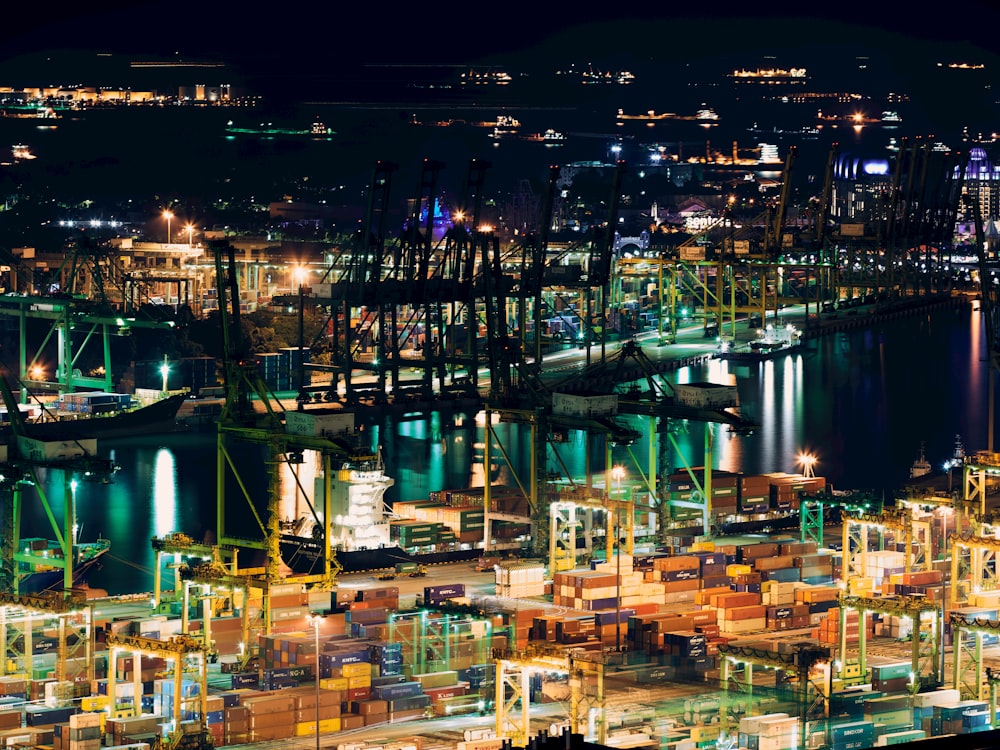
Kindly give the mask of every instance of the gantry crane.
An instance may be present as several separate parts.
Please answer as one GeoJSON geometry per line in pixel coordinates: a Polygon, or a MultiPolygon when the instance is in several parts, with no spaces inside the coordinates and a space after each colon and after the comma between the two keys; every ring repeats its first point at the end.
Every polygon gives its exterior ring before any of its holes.
{"type": "Polygon", "coordinates": [[[676,434],[686,431],[689,421],[704,423],[704,443],[703,466],[712,466],[715,427],[723,424],[736,433],[751,434],[759,425],[739,413],[735,387],[726,402],[703,408],[682,403],[674,387],[664,378],[636,341],[625,341],[614,357],[585,369],[583,375],[552,387],[591,388],[598,393],[610,390],[618,395],[618,413],[648,418],[650,422],[648,454],[645,465],[634,455],[631,445],[625,445],[649,498],[657,498],[656,507],[659,515],[661,536],[667,536],[670,506],[661,497],[659,476],[674,469],[666,455],[669,446],[675,450],[696,488],[695,497],[690,501],[675,501],[675,506],[692,508],[700,512],[706,528],[710,527],[712,487],[712,476],[708,471],[703,478],[693,471],[676,440],[676,434]],[[621,384],[635,382],[629,390],[619,391],[621,384]]]}
{"type": "Polygon", "coordinates": [[[141,713],[138,703],[142,695],[141,664],[143,657],[161,658],[171,663],[172,700],[168,710],[172,721],[163,744],[167,750],[208,750],[213,744],[207,728],[207,657],[204,645],[184,634],[173,636],[166,641],[145,637],[108,634],[109,667],[108,696],[111,715],[116,716],[129,711],[119,709],[117,702],[118,671],[117,658],[123,654],[131,655],[133,662],[132,672],[133,696],[132,713],[137,716],[141,713]],[[192,675],[198,689],[187,692],[183,689],[185,675],[192,675]],[[200,726],[194,733],[182,724],[196,720],[200,726]]]}
{"type": "MultiPolygon", "coordinates": [[[[286,424],[289,417],[280,401],[264,382],[258,371],[255,359],[245,346],[240,329],[239,298],[233,247],[222,241],[214,245],[225,356],[224,369],[226,397],[218,427],[218,496],[217,500],[218,544],[263,550],[265,554],[265,577],[269,582],[282,579],[281,539],[282,533],[279,503],[279,472],[283,465],[294,466],[302,462],[302,453],[307,450],[318,452],[322,459],[325,482],[321,509],[304,488],[299,486],[314,517],[321,522],[322,569],[301,582],[331,588],[340,569],[330,542],[332,521],[330,479],[343,461],[374,460],[377,455],[359,445],[356,433],[334,428],[328,433],[320,410],[313,411],[314,420],[300,421],[293,430],[286,424]],[[267,452],[268,478],[263,512],[251,494],[251,489],[241,477],[240,463],[236,460],[235,442],[249,443],[264,447],[267,452]],[[261,532],[260,540],[235,537],[227,526],[226,479],[230,472],[237,479],[249,509],[261,532]]],[[[297,411],[305,411],[300,401],[297,411]]]]}
{"type": "Polygon", "coordinates": [[[55,631],[56,644],[56,657],[53,676],[60,681],[92,680],[96,677],[94,656],[96,639],[93,624],[93,605],[78,595],[65,596],[62,592],[51,591],[35,595],[15,595],[0,592],[0,666],[0,676],[11,674],[32,674],[34,667],[35,644],[41,633],[55,631]]]}
{"type": "Polygon", "coordinates": [[[914,692],[926,686],[941,686],[943,677],[940,655],[941,637],[943,630],[943,610],[940,602],[930,601],[920,596],[884,597],[871,595],[861,596],[843,592],[838,596],[840,641],[838,654],[841,662],[841,678],[847,677],[846,671],[849,667],[847,659],[847,614],[852,611],[857,613],[862,624],[858,631],[858,661],[862,675],[866,674],[868,633],[864,624],[867,613],[876,613],[910,620],[912,624],[911,683],[914,692]],[[929,626],[925,631],[923,625],[929,626]]]}
{"type": "Polygon", "coordinates": [[[833,667],[830,650],[825,647],[808,644],[799,644],[796,651],[790,653],[774,651],[750,645],[726,644],[719,646],[720,678],[724,699],[720,709],[720,722],[724,731],[728,728],[730,714],[727,702],[734,691],[748,704],[752,703],[755,669],[770,669],[789,677],[797,692],[796,701],[799,708],[799,729],[803,748],[806,744],[806,733],[809,722],[828,717],[831,688],[831,671],[833,667]]]}
{"type": "Polygon", "coordinates": [[[879,548],[884,549],[885,534],[888,530],[896,535],[895,542],[897,547],[902,536],[904,559],[904,568],[906,573],[930,569],[932,561],[931,525],[927,517],[920,517],[911,508],[885,509],[880,513],[871,513],[856,509],[844,509],[841,515],[842,527],[843,580],[863,579],[869,575],[868,564],[871,530],[879,535],[879,548]]]}
{"type": "MultiPolygon", "coordinates": [[[[517,276],[508,269],[497,237],[490,233],[482,233],[477,244],[481,252],[480,268],[490,372],[490,391],[486,401],[486,433],[484,463],[487,469],[484,498],[487,510],[485,542],[489,550],[492,446],[496,443],[504,453],[504,445],[492,425],[494,413],[502,421],[522,424],[530,428],[531,464],[527,481],[514,477],[530,505],[533,521],[532,535],[539,553],[544,554],[549,535],[549,498],[546,489],[550,479],[547,469],[548,445],[558,443],[571,429],[585,432],[587,441],[603,436],[607,455],[612,443],[623,444],[634,441],[639,433],[619,423],[614,413],[580,416],[553,408],[553,390],[542,380],[540,361],[527,362],[521,344],[510,335],[508,300],[520,294],[522,307],[527,304],[526,290],[539,290],[538,276],[545,278],[546,268],[537,267],[538,260],[545,257],[544,250],[536,251],[531,272],[517,276]]],[[[585,273],[575,282],[583,288],[602,287],[607,283],[613,242],[605,237],[595,239],[585,273]]],[[[616,172],[616,193],[624,164],[620,163],[616,172]]],[[[587,486],[592,482],[588,463],[587,486]]],[[[553,450],[556,460],[561,461],[557,451],[553,450]]],[[[540,299],[534,299],[535,306],[542,304],[540,299]]],[[[613,234],[613,226],[606,229],[613,234]]]]}
{"type": "Polygon", "coordinates": [[[1000,637],[1000,621],[954,611],[948,615],[953,635],[953,689],[959,690],[961,700],[984,700],[989,698],[991,707],[990,723],[996,720],[996,712],[997,674],[984,664],[983,659],[984,637],[1000,637]]]}
{"type": "Polygon", "coordinates": [[[797,147],[791,146],[788,150],[782,173],[782,183],[779,198],[773,208],[771,220],[766,226],[764,249],[767,256],[773,258],[781,254],[783,240],[782,240],[791,186],[792,171],[797,157],[797,147]]]}
{"type": "Polygon", "coordinates": [[[509,739],[513,746],[523,746],[532,735],[530,728],[530,676],[540,671],[568,673],[571,691],[569,725],[571,733],[589,735],[589,717],[596,719],[596,743],[607,745],[608,731],[606,714],[605,667],[609,657],[600,652],[592,652],[579,649],[568,651],[559,650],[540,644],[533,644],[526,649],[499,654],[496,660],[495,697],[496,720],[495,733],[497,738],[509,739]]]}
{"type": "Polygon", "coordinates": [[[74,570],[80,550],[76,546],[75,483],[81,478],[106,482],[119,468],[113,461],[96,457],[96,440],[67,440],[54,444],[29,437],[24,418],[5,375],[0,372],[0,395],[10,420],[11,439],[6,446],[6,457],[0,464],[6,467],[7,478],[0,482],[0,496],[4,497],[6,509],[4,522],[0,577],[1,590],[17,595],[20,590],[20,565],[32,567],[38,565],[61,568],[63,572],[61,591],[68,597],[73,587],[74,570]],[[21,549],[21,527],[25,490],[32,486],[48,519],[57,546],[56,550],[21,549]],[[58,525],[53,508],[36,473],[36,468],[50,468],[62,471],[64,478],[63,526],[58,525]]]}
{"type": "Polygon", "coordinates": [[[987,450],[989,454],[994,454],[994,421],[996,381],[1000,368],[1000,311],[997,286],[993,281],[993,271],[996,267],[996,261],[987,248],[980,205],[977,197],[971,196],[966,199],[966,210],[972,213],[975,229],[975,242],[978,257],[981,305],[987,346],[986,356],[989,364],[989,377],[987,413],[988,417],[987,450]]]}

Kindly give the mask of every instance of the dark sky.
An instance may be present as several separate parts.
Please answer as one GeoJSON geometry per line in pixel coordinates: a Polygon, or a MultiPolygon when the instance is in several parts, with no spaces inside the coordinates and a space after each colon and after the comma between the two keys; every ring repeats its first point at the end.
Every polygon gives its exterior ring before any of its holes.
{"type": "Polygon", "coordinates": [[[365,0],[261,3],[245,2],[127,2],[120,0],[94,0],[86,3],[58,4],[51,10],[17,14],[0,28],[0,59],[51,48],[70,47],[126,52],[233,58],[328,64],[341,60],[366,61],[467,60],[485,52],[513,51],[536,44],[556,31],[584,24],[631,18],[639,21],[668,20],[705,20],[748,16],[827,19],[911,34],[918,38],[949,41],[970,41],[994,52],[999,49],[1000,10],[993,0],[967,0],[953,7],[961,9],[952,15],[945,5],[895,1],[863,3],[834,2],[816,3],[769,0],[765,3],[699,2],[676,3],[536,2],[525,0],[502,0],[494,3],[376,2],[365,0]]]}

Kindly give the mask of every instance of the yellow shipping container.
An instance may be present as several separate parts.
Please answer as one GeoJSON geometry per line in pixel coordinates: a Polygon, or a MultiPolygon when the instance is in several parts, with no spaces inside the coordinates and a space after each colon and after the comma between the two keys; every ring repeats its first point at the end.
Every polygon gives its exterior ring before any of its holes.
{"type": "Polygon", "coordinates": [[[690,550],[693,552],[715,552],[715,543],[711,541],[703,541],[692,544],[690,550]]]}
{"type": "MultiPolygon", "coordinates": [[[[322,734],[339,732],[341,728],[341,719],[338,717],[319,721],[319,732],[322,734]]],[[[310,736],[316,733],[316,722],[301,722],[295,724],[295,735],[300,737],[305,736],[310,736]]]]}
{"type": "Polygon", "coordinates": [[[323,678],[320,682],[320,688],[324,690],[333,690],[346,691],[348,688],[348,682],[347,678],[341,677],[336,678],[323,678]]]}
{"type": "Polygon", "coordinates": [[[871,577],[857,577],[848,580],[848,593],[854,595],[867,595],[872,593],[874,589],[874,583],[871,577]]]}
{"type": "Polygon", "coordinates": [[[97,695],[95,696],[86,696],[81,698],[81,710],[85,712],[104,711],[109,704],[109,699],[107,695],[97,695]]]}
{"type": "Polygon", "coordinates": [[[713,725],[709,726],[695,726],[690,728],[690,740],[697,743],[712,741],[717,739],[721,733],[721,729],[719,725],[713,725]]]}
{"type": "Polygon", "coordinates": [[[341,673],[344,678],[371,677],[371,664],[366,662],[361,662],[357,663],[349,663],[341,666],[341,673]]]}
{"type": "Polygon", "coordinates": [[[747,575],[752,574],[753,570],[752,565],[740,564],[730,564],[726,566],[726,575],[729,577],[734,577],[740,575],[747,575]]]}
{"type": "Polygon", "coordinates": [[[361,688],[370,687],[372,678],[369,674],[365,676],[347,678],[347,689],[349,690],[361,688]]]}

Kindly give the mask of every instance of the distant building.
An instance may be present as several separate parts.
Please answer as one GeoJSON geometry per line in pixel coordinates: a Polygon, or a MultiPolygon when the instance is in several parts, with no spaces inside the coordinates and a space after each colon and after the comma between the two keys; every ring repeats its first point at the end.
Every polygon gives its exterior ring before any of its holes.
{"type": "MultiPolygon", "coordinates": [[[[977,197],[980,208],[980,212],[984,222],[1000,220],[1000,166],[993,165],[988,158],[985,150],[981,147],[973,147],[969,153],[969,159],[965,170],[964,183],[964,189],[967,194],[977,197]]],[[[955,177],[961,167],[956,167],[955,177]]]]}
{"type": "Polygon", "coordinates": [[[841,153],[835,161],[831,191],[830,216],[837,221],[857,222],[874,221],[879,219],[884,208],[884,195],[889,186],[891,178],[891,170],[888,159],[881,157],[864,157],[850,153],[841,153]]]}

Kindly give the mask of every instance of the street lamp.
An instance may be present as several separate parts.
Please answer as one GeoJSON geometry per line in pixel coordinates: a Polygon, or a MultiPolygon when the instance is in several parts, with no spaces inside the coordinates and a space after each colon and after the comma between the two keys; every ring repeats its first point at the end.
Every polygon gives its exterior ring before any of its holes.
{"type": "Polygon", "coordinates": [[[319,615],[312,615],[307,618],[313,628],[314,634],[315,658],[314,676],[315,696],[315,709],[314,713],[315,727],[315,750],[320,750],[320,673],[319,669],[320,655],[320,645],[319,632],[320,624],[325,618],[319,615]]]}
{"type": "Polygon", "coordinates": [[[167,360],[167,355],[164,355],[164,360],[159,369],[162,379],[162,394],[165,398],[168,390],[168,384],[169,366],[167,360]]]}
{"type": "MultiPolygon", "coordinates": [[[[615,621],[616,651],[621,652],[621,624],[620,620],[621,608],[621,550],[620,527],[620,507],[612,501],[612,508],[615,514],[615,521],[614,525],[615,533],[616,581],[616,616],[615,621]]],[[[627,473],[623,465],[614,465],[611,470],[611,476],[616,482],[616,495],[621,495],[621,482],[627,473]]]]}
{"type": "Polygon", "coordinates": [[[301,411],[304,406],[304,356],[303,352],[304,344],[304,284],[307,274],[306,268],[300,265],[295,267],[294,276],[297,282],[298,300],[298,366],[297,371],[298,407],[301,411]]]}
{"type": "Polygon", "coordinates": [[[185,229],[187,233],[188,237],[188,241],[189,247],[193,245],[193,239],[194,225],[190,223],[185,225],[185,229]]]}
{"type": "Polygon", "coordinates": [[[169,244],[171,240],[171,221],[174,215],[169,209],[164,209],[162,216],[166,220],[167,234],[166,232],[167,240],[167,244],[169,244]]]}

